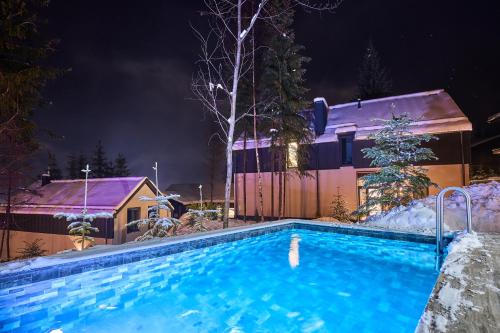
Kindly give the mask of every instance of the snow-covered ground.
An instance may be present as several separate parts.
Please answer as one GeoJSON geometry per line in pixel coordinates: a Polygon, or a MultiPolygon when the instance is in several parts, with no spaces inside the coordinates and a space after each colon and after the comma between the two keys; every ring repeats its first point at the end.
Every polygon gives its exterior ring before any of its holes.
{"type": "MultiPolygon", "coordinates": [[[[374,216],[367,220],[366,225],[398,230],[434,234],[435,232],[436,215],[435,208],[435,196],[431,196],[420,200],[417,200],[408,205],[395,208],[385,213],[374,216]]],[[[481,232],[500,232],[500,183],[494,181],[486,184],[477,184],[465,187],[470,194],[472,202],[472,226],[473,230],[481,232]]],[[[445,227],[445,231],[450,231],[461,230],[465,228],[466,221],[465,208],[465,198],[459,193],[455,193],[445,199],[445,212],[444,217],[445,227]]]]}

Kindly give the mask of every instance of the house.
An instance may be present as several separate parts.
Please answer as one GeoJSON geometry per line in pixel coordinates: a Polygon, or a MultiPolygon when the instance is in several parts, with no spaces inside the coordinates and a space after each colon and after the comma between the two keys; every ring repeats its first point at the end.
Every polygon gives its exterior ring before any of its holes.
{"type": "MultiPolygon", "coordinates": [[[[190,183],[179,183],[177,184],[171,184],[165,191],[165,193],[172,194],[177,194],[181,196],[175,200],[171,200],[171,202],[174,207],[173,217],[179,218],[183,214],[188,211],[188,205],[199,205],[200,199],[200,192],[199,188],[200,184],[190,183]]],[[[225,202],[224,187],[224,182],[216,182],[212,184],[202,184],[203,198],[203,203],[206,204],[212,203],[223,207],[225,202]]],[[[229,214],[234,216],[233,212],[231,209],[229,214]]],[[[233,206],[233,202],[231,199],[230,205],[233,206]]]]}
{"type": "MultiPolygon", "coordinates": [[[[410,128],[415,133],[430,133],[439,138],[425,145],[431,148],[439,159],[435,161],[426,161],[425,166],[432,181],[442,187],[467,185],[469,181],[471,123],[450,96],[443,89],[329,106],[325,98],[315,98],[313,109],[304,111],[303,115],[310,123],[311,130],[314,134],[314,142],[308,147],[310,153],[307,170],[308,177],[300,177],[293,171],[294,157],[294,147],[288,147],[288,164],[283,194],[284,216],[294,218],[313,218],[330,214],[333,197],[338,193],[342,194],[348,209],[354,210],[367,199],[367,190],[362,188],[361,177],[377,170],[369,166],[371,161],[365,158],[361,149],[374,145],[368,136],[381,128],[381,119],[389,119],[393,113],[406,113],[413,119],[418,119],[410,128]]],[[[256,142],[247,140],[247,161],[246,173],[243,167],[243,143],[240,138],[234,145],[234,186],[236,214],[241,217],[243,202],[243,179],[246,178],[247,211],[252,215],[256,208],[257,179],[254,149],[256,142]]],[[[278,173],[272,174],[271,170],[277,171],[276,163],[271,163],[270,139],[265,137],[258,142],[263,180],[264,214],[266,218],[278,216],[278,173]]],[[[437,189],[429,187],[429,194],[437,193],[437,189]]]]}
{"type": "MultiPolygon", "coordinates": [[[[31,188],[33,192],[16,195],[12,201],[12,207],[13,219],[10,234],[10,251],[14,253],[25,246],[25,242],[31,242],[37,239],[42,241],[44,250],[49,254],[74,247],[67,228],[69,221],[53,218],[54,214],[59,212],[74,213],[81,213],[84,200],[84,179],[74,180],[56,180],[39,182],[31,188]]],[[[112,219],[98,219],[92,222],[100,231],[90,235],[95,238],[97,244],[120,244],[133,240],[142,233],[136,228],[127,228],[127,222],[148,217],[148,209],[153,203],[138,200],[142,196],[154,197],[156,193],[156,186],[146,177],[123,177],[121,178],[97,178],[88,180],[88,196],[87,201],[88,213],[107,212],[114,214],[112,219]]],[[[5,216],[5,204],[1,209],[1,215],[5,216]]],[[[170,214],[162,210],[162,214],[170,214]]]]}

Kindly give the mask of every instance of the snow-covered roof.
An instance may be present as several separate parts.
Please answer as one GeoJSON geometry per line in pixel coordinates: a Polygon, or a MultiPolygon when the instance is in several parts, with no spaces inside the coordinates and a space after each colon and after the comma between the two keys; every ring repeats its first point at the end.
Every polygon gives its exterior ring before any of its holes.
{"type": "Polygon", "coordinates": [[[407,113],[412,118],[421,121],[428,121],[461,118],[467,119],[464,114],[448,93],[443,90],[433,90],[424,92],[394,96],[369,100],[360,100],[361,108],[358,108],[358,101],[349,103],[334,105],[329,108],[327,127],[348,123],[353,123],[360,127],[366,127],[380,125],[382,121],[372,120],[375,119],[388,119],[393,113],[407,113]]]}
{"type": "MultiPolygon", "coordinates": [[[[413,125],[413,132],[418,133],[440,133],[472,130],[472,125],[468,119],[448,93],[441,89],[437,90],[388,97],[369,100],[364,100],[329,106],[326,125],[324,134],[317,136],[316,142],[337,141],[337,133],[356,132],[356,139],[365,139],[368,135],[381,128],[382,121],[390,118],[393,113],[398,114],[406,113],[413,119],[417,120],[413,125]]],[[[312,121],[314,109],[304,110],[303,115],[308,121],[312,121]]],[[[269,140],[263,139],[258,143],[262,147],[269,145],[269,140]]],[[[235,149],[242,149],[242,143],[239,139],[235,144],[235,149]]],[[[248,149],[253,147],[253,140],[248,140],[247,145],[248,149]]],[[[323,99],[315,97],[314,102],[324,101],[325,105],[329,105],[323,99]]]]}
{"type": "MultiPolygon", "coordinates": [[[[20,214],[54,214],[58,212],[75,213],[80,213],[83,207],[85,181],[81,179],[74,180],[54,180],[46,185],[33,188],[34,193],[24,193],[16,195],[13,201],[15,205],[13,212],[20,214]]],[[[119,177],[115,178],[97,178],[88,180],[88,190],[87,205],[89,213],[100,212],[113,212],[121,207],[124,203],[135,191],[142,183],[147,181],[150,186],[155,186],[145,177],[119,177]]]]}

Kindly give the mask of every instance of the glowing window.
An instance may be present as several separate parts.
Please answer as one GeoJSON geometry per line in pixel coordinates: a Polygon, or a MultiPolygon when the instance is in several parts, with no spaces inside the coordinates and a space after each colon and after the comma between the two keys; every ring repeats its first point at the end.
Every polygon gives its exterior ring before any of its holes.
{"type": "Polygon", "coordinates": [[[298,166],[298,143],[296,142],[292,142],[288,144],[288,148],[287,165],[288,168],[297,168],[298,166]]]}

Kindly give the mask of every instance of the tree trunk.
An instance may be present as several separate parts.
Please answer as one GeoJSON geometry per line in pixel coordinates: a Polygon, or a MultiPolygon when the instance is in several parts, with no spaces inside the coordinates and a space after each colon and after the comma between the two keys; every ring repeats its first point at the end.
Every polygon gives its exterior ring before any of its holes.
{"type": "Polygon", "coordinates": [[[271,148],[271,193],[271,220],[274,220],[274,182],[275,164],[275,153],[272,147],[271,148]]]}
{"type": "Polygon", "coordinates": [[[227,137],[226,156],[226,173],[225,196],[225,200],[223,228],[228,228],[229,224],[229,211],[230,207],[231,191],[233,167],[233,163],[232,158],[234,134],[236,119],[236,109],[238,86],[241,62],[241,49],[243,41],[241,37],[241,19],[242,15],[241,10],[242,4],[242,0],[238,0],[237,15],[237,35],[233,76],[231,95],[230,116],[228,120],[229,125],[227,137]]]}
{"type": "Polygon", "coordinates": [[[285,151],[284,159],[285,159],[284,163],[283,180],[283,190],[282,188],[283,195],[282,193],[283,198],[282,211],[283,211],[282,216],[282,218],[286,218],[285,211],[286,213],[286,187],[287,171],[288,155],[285,151]]]}
{"type": "Polygon", "coordinates": [[[8,170],[8,179],[7,196],[7,200],[5,214],[5,225],[3,226],[1,243],[0,250],[0,259],[3,255],[4,243],[5,242],[6,255],[8,260],[10,259],[10,227],[12,220],[12,215],[11,211],[12,203],[12,173],[8,170]]]}
{"type": "MultiPolygon", "coordinates": [[[[255,148],[256,164],[257,169],[258,185],[258,204],[260,219],[262,223],[264,220],[263,199],[262,180],[262,176],[260,166],[260,161],[258,145],[257,128],[256,98],[255,81],[255,43],[254,30],[252,30],[252,87],[253,109],[253,132],[255,148]]],[[[253,2],[252,5],[253,8],[253,2]]]]}
{"type": "Polygon", "coordinates": [[[244,135],[243,142],[243,217],[245,223],[247,220],[247,139],[246,122],[243,134],[244,135]]]}
{"type": "Polygon", "coordinates": [[[283,177],[282,168],[283,167],[282,154],[281,147],[279,147],[279,155],[278,168],[279,168],[278,177],[278,220],[280,220],[282,216],[282,175],[283,177]]]}

